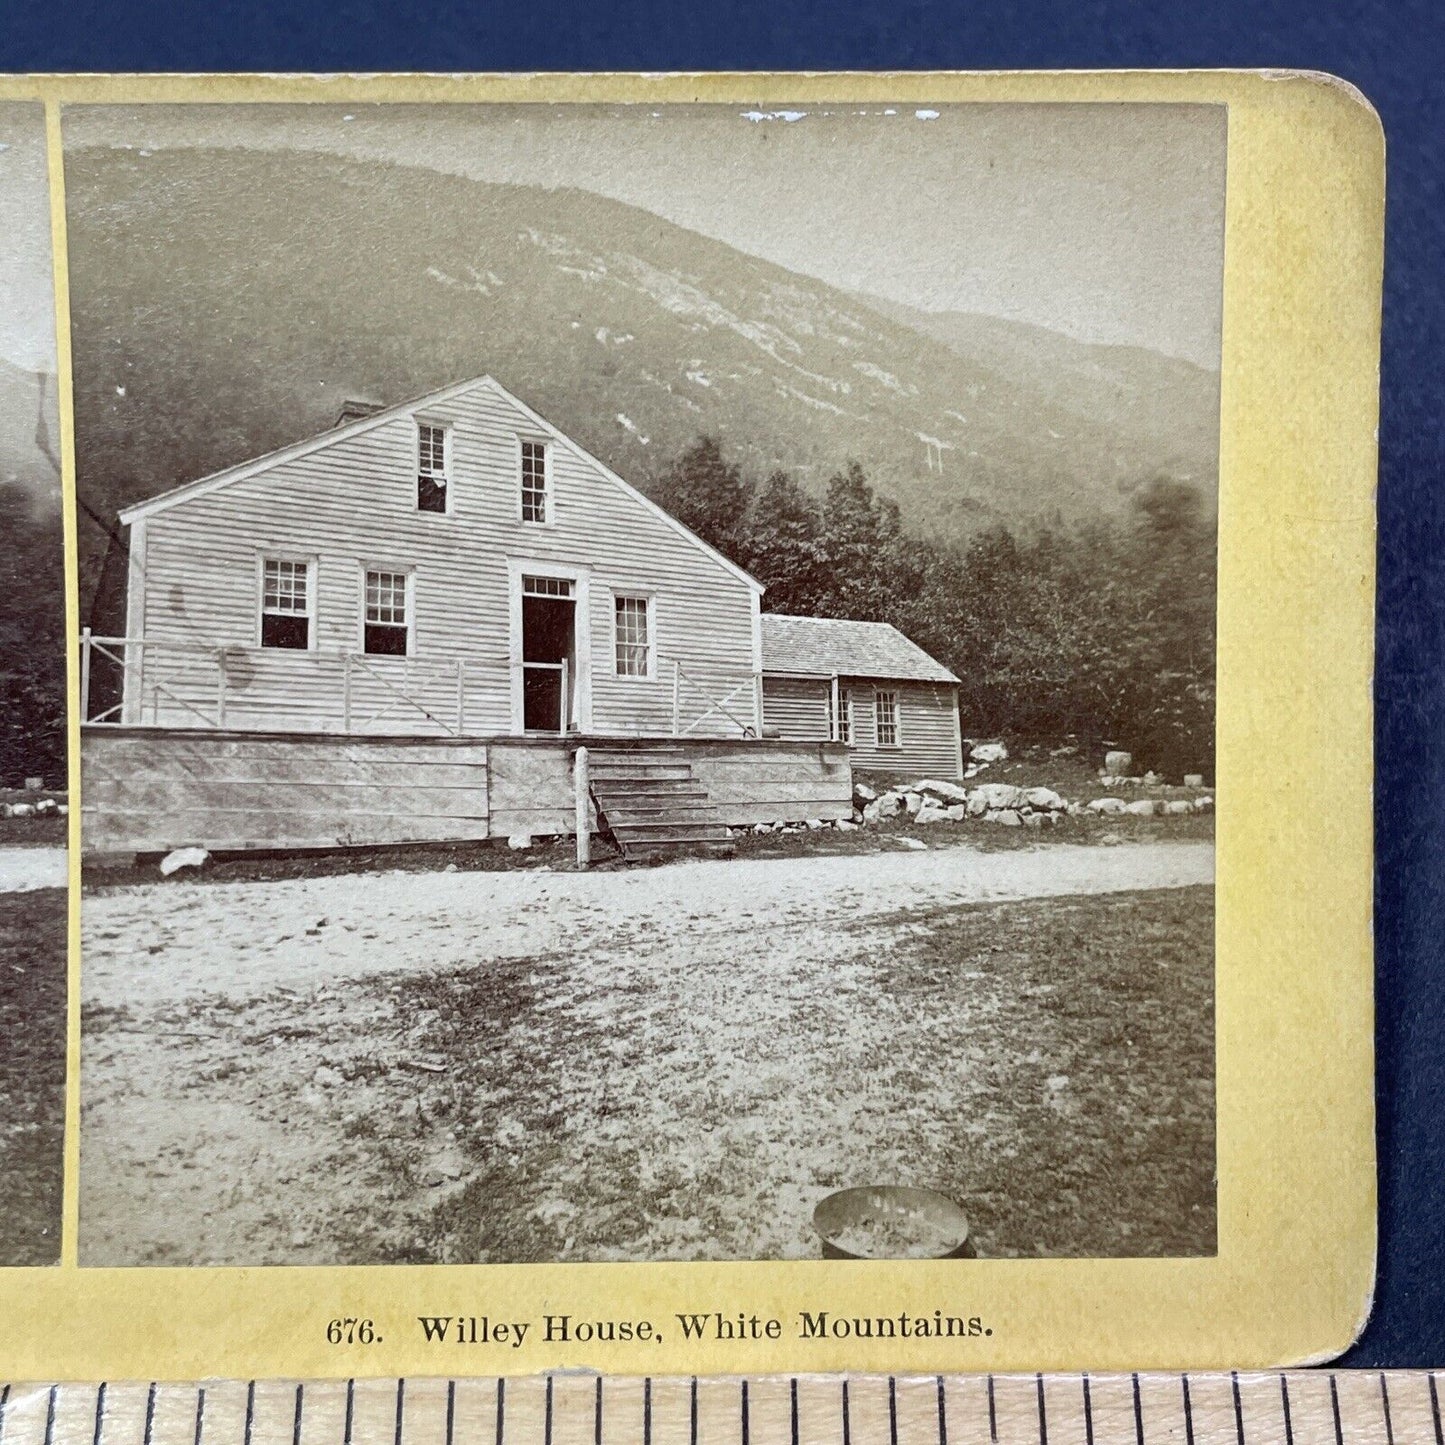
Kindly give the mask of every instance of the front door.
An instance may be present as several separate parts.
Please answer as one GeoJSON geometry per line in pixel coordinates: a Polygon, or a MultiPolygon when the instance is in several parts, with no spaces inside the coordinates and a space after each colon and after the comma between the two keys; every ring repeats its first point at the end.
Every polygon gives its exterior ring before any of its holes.
{"type": "Polygon", "coordinates": [[[576,726],[578,685],[575,584],[571,579],[524,574],[522,578],[522,640],[523,724],[525,732],[561,734],[576,726]]]}

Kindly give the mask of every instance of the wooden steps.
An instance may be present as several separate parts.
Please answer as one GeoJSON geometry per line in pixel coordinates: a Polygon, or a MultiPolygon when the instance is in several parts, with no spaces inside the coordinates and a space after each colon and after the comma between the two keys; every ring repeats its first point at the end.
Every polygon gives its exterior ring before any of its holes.
{"type": "Polygon", "coordinates": [[[730,855],[732,847],[728,828],[717,821],[705,787],[694,778],[683,747],[661,744],[621,749],[589,749],[589,782],[602,826],[614,838],[626,862],[639,861],[673,852],[700,850],[730,855]]]}

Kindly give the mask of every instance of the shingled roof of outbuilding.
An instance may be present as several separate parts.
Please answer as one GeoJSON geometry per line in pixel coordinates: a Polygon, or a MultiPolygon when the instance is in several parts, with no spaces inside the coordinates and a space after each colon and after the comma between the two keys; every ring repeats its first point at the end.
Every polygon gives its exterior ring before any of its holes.
{"type": "Polygon", "coordinates": [[[763,671],[782,674],[853,677],[957,683],[959,679],[890,624],[879,622],[766,614],[761,615],[763,671]]]}

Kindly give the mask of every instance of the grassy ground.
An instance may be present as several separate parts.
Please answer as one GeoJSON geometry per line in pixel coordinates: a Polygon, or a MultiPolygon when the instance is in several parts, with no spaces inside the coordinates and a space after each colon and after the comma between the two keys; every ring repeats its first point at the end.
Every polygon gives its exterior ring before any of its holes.
{"type": "Polygon", "coordinates": [[[61,888],[6,895],[0,903],[0,1080],[0,1175],[5,1203],[0,1209],[0,1266],[53,1264],[59,1256],[65,1065],[66,948],[66,892],[61,888]]]}
{"type": "MultiPolygon", "coordinates": [[[[242,996],[184,998],[143,1017],[126,1006],[86,1009],[87,1067],[114,1082],[122,1069],[150,1187],[176,1207],[184,1172],[203,1160],[218,1191],[188,1234],[128,1262],[296,1262],[349,1263],[818,1257],[810,1211],[828,1191],[860,1183],[912,1183],[938,1188],[964,1205],[982,1256],[1164,1256],[1212,1253],[1215,1239],[1213,1097],[1213,890],[1205,886],[906,910],[796,933],[784,925],[669,942],[644,924],[606,949],[499,957],[242,996]]],[[[143,1181],[109,1180],[130,1199],[143,1181]]]]}
{"type": "MultiPolygon", "coordinates": [[[[68,819],[57,814],[38,816],[14,817],[0,817],[0,846],[63,846],[67,840],[68,819]]],[[[0,788],[0,803],[35,803],[43,799],[52,799],[60,804],[68,801],[65,792],[39,791],[0,788]]]]}

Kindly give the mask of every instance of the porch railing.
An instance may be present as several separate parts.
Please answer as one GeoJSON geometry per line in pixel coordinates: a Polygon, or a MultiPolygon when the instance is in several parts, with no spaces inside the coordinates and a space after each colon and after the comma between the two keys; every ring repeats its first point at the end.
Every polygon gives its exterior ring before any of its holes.
{"type": "Polygon", "coordinates": [[[703,680],[687,672],[676,658],[664,660],[670,673],[671,690],[672,736],[679,737],[694,735],[708,723],[725,731],[736,729],[738,735],[748,738],[761,737],[763,729],[762,674],[754,670],[742,678],[710,676],[703,680]]]}
{"type": "Polygon", "coordinates": [[[509,697],[509,662],[472,659],[385,658],[352,650],[305,652],[94,635],[88,628],[81,634],[80,657],[81,718],[90,725],[284,726],[291,712],[305,716],[305,730],[368,733],[394,722],[398,729],[425,723],[425,731],[461,737],[472,731],[499,730],[497,717],[477,717],[479,696],[485,696],[495,714],[497,697],[509,697]],[[254,704],[246,696],[262,670],[287,657],[307,659],[305,674],[267,677],[254,704]]]}

